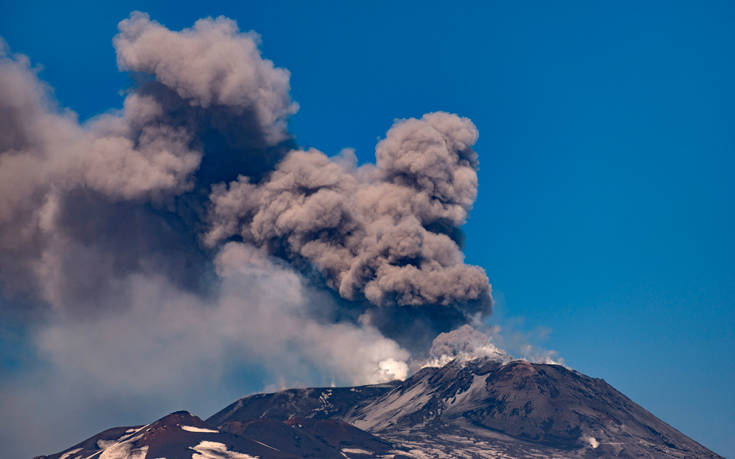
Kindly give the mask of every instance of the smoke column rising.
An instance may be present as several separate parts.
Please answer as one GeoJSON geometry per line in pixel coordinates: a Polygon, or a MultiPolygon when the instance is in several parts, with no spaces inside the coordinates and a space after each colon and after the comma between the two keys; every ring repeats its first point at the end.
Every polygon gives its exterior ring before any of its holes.
{"type": "MultiPolygon", "coordinates": [[[[240,32],[233,21],[223,18],[198,20],[191,29],[171,31],[137,11],[121,22],[113,41],[120,70],[129,72],[137,84],[128,90],[122,107],[80,123],[72,111],[59,108],[26,56],[12,54],[4,43],[0,46],[0,294],[5,314],[27,321],[42,366],[35,375],[46,381],[34,399],[23,384],[3,384],[2,410],[20,415],[45,399],[57,399],[61,387],[71,387],[103,404],[123,395],[157,397],[177,403],[190,398],[202,384],[214,384],[232,360],[253,361],[267,370],[271,378],[298,382],[314,367],[333,380],[354,384],[402,378],[424,358],[433,358],[447,335],[430,351],[435,336],[466,324],[480,325],[492,310],[490,286],[483,269],[463,263],[461,229],[476,198],[478,157],[472,148],[479,134],[472,121],[443,111],[397,121],[376,147],[376,163],[359,166],[348,151],[331,158],[316,149],[301,150],[287,131],[287,119],[299,109],[288,93],[290,73],[260,56],[258,34],[240,32]]],[[[81,418],[103,420],[98,409],[74,405],[81,418]]],[[[468,326],[455,335],[478,337],[468,326]]]]}
{"type": "Polygon", "coordinates": [[[483,269],[465,264],[456,237],[477,194],[477,154],[471,149],[479,133],[468,119],[441,112],[396,122],[376,148],[376,164],[358,167],[346,157],[330,158],[318,151],[292,149],[285,120],[298,109],[289,96],[289,72],[260,57],[255,33],[240,33],[234,22],[224,18],[199,20],[193,28],[174,33],[138,12],[121,22],[114,43],[120,69],[136,73],[139,85],[129,91],[122,109],[79,124],[72,112],[56,110],[44,84],[37,79],[26,58],[2,52],[3,127],[0,216],[3,257],[3,285],[6,292],[32,295],[62,313],[103,313],[108,309],[124,309],[131,301],[128,277],[149,272],[162,273],[167,282],[192,293],[212,293],[198,291],[223,244],[230,239],[287,262],[295,272],[311,273],[359,312],[359,324],[378,326],[393,339],[409,342],[389,326],[391,315],[414,315],[430,322],[435,314],[443,319],[431,331],[442,331],[490,313],[490,287],[483,269]],[[211,177],[228,175],[220,172],[201,173],[203,163],[214,164],[227,155],[223,164],[239,163],[236,179],[214,184],[211,177]]]}

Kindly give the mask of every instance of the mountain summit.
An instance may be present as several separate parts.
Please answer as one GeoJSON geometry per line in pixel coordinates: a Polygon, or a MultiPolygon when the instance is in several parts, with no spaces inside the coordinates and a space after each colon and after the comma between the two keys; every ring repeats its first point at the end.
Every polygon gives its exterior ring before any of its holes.
{"type": "Polygon", "coordinates": [[[40,457],[51,459],[99,458],[233,458],[359,458],[494,457],[513,458],[536,457],[633,457],[718,458],[715,454],[657,418],[606,383],[558,365],[536,364],[518,360],[507,363],[479,359],[465,362],[454,361],[440,368],[423,368],[405,381],[355,387],[292,389],[242,398],[204,421],[185,412],[177,412],[146,426],[110,429],[55,455],[40,457]]]}

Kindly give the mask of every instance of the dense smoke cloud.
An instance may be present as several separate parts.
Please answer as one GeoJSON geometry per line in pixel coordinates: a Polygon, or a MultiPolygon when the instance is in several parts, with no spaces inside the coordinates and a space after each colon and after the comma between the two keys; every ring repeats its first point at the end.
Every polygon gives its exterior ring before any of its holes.
{"type": "MultiPolygon", "coordinates": [[[[0,110],[3,120],[13,120],[0,126],[0,224],[1,280],[4,288],[37,293],[49,304],[60,307],[67,304],[64,293],[75,289],[74,284],[85,279],[111,279],[111,273],[104,273],[114,262],[114,247],[109,246],[98,252],[88,244],[93,239],[103,240],[109,237],[100,227],[87,232],[82,226],[91,226],[90,218],[103,220],[116,213],[110,209],[117,203],[128,200],[144,201],[187,190],[192,186],[189,177],[199,164],[201,153],[191,149],[187,131],[149,121],[157,115],[153,101],[134,94],[125,99],[125,108],[118,114],[101,116],[80,127],[72,112],[57,112],[46,88],[35,76],[26,58],[0,55],[0,110]],[[80,268],[94,261],[96,272],[77,273],[69,271],[64,259],[73,252],[80,268]],[[99,207],[100,214],[94,214],[78,205],[79,201],[88,201],[92,208],[99,207]],[[84,238],[84,232],[93,234],[95,238],[84,238]]],[[[130,241],[119,240],[113,242],[119,247],[130,241]]]]}
{"type": "Polygon", "coordinates": [[[274,144],[286,139],[286,118],[297,111],[298,105],[291,101],[289,94],[289,71],[274,67],[273,62],[261,58],[258,48],[259,36],[253,32],[240,33],[235,22],[227,18],[203,19],[196,22],[193,28],[178,32],[174,32],[151,20],[143,13],[133,13],[130,18],[122,21],[119,25],[120,33],[113,39],[120,69],[153,75],[156,80],[193,106],[198,106],[205,109],[218,106],[230,109],[232,115],[240,115],[245,112],[253,112],[255,122],[269,144],[274,144]]]}
{"type": "Polygon", "coordinates": [[[60,310],[106,308],[98,298],[105,291],[115,290],[125,275],[141,271],[164,272],[182,287],[198,288],[210,262],[197,242],[210,183],[219,179],[234,178],[232,166],[248,167],[256,177],[284,156],[288,136],[284,120],[298,108],[289,98],[289,73],[259,56],[256,34],[239,34],[234,22],[224,19],[198,21],[193,29],[172,33],[139,12],[120,23],[120,32],[114,40],[121,69],[152,74],[126,96],[122,110],[105,114],[80,125],[72,112],[57,110],[48,87],[38,80],[26,57],[10,55],[5,45],[0,52],[0,192],[0,281],[6,294],[34,295],[60,310]]]}
{"type": "Polygon", "coordinates": [[[255,184],[245,175],[226,186],[215,186],[212,196],[211,227],[204,240],[211,246],[234,235],[273,254],[295,262],[305,261],[323,275],[327,284],[347,300],[366,300],[374,306],[442,307],[455,309],[462,321],[488,313],[491,305],[489,281],[481,268],[464,264],[463,255],[456,241],[450,237],[465,220],[477,192],[477,155],[471,148],[477,138],[477,129],[468,119],[437,111],[418,119],[397,121],[377,147],[377,164],[356,168],[344,159],[335,161],[316,150],[291,152],[264,181],[255,184]]]}
{"type": "MultiPolygon", "coordinates": [[[[73,111],[59,108],[27,58],[0,44],[0,299],[3,316],[25,321],[39,364],[33,377],[46,379],[43,391],[56,399],[61,387],[72,386],[109,402],[116,393],[175,401],[191,398],[194,390],[226,373],[232,360],[257,365],[273,380],[289,383],[313,381],[316,368],[323,379],[352,384],[378,382],[405,377],[417,358],[426,358],[433,337],[467,323],[479,323],[491,310],[490,284],[482,268],[464,264],[460,229],[476,197],[478,157],[472,148],[479,134],[471,120],[442,112],[396,121],[376,148],[376,163],[359,166],[349,150],[330,158],[318,150],[301,150],[287,131],[287,120],[299,107],[290,97],[289,73],[260,56],[258,34],[240,32],[234,22],[225,18],[198,20],[192,28],[173,32],[140,12],[122,21],[113,41],[120,70],[129,72],[135,84],[125,93],[123,106],[80,123],[73,111]]],[[[3,382],[3,411],[20,412],[30,399],[24,386],[3,382]]]]}
{"type": "Polygon", "coordinates": [[[73,113],[56,109],[45,85],[39,81],[26,58],[3,52],[0,68],[0,94],[3,98],[3,142],[0,158],[0,226],[4,290],[29,294],[64,312],[126,308],[127,276],[149,272],[161,274],[180,289],[205,295],[215,277],[211,255],[233,237],[287,261],[299,273],[313,272],[352,307],[351,320],[374,325],[402,343],[413,343],[416,338],[401,336],[393,325],[402,317],[415,316],[427,324],[422,338],[488,314],[491,304],[489,283],[482,269],[464,264],[457,237],[477,194],[477,154],[471,149],[479,134],[470,120],[442,112],[396,122],[376,148],[376,164],[358,167],[346,157],[330,158],[318,151],[292,149],[284,121],[298,108],[289,98],[289,73],[260,56],[255,33],[240,33],[234,22],[224,18],[199,20],[192,28],[175,33],[138,12],[121,22],[114,42],[120,68],[135,73],[140,84],[128,92],[122,109],[79,124],[73,113]],[[410,311],[393,312],[396,307],[409,307],[410,311]]]}

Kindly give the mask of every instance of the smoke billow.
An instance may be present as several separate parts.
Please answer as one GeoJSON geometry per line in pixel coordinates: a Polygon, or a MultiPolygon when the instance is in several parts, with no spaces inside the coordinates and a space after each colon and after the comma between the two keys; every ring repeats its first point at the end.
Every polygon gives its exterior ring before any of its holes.
{"type": "Polygon", "coordinates": [[[288,97],[288,73],[258,55],[255,35],[239,34],[233,22],[223,19],[198,21],[193,29],[176,34],[137,13],[121,23],[115,42],[121,68],[139,72],[157,72],[128,94],[121,110],[104,114],[80,125],[72,112],[58,110],[50,96],[50,89],[38,80],[26,57],[10,55],[4,47],[0,54],[0,189],[0,262],[4,292],[35,295],[51,306],[64,309],[102,307],[97,296],[116,288],[117,279],[141,269],[167,273],[181,285],[197,285],[208,261],[196,241],[213,164],[239,146],[236,163],[252,163],[259,173],[279,157],[277,143],[287,138],[284,119],[296,109],[288,97]],[[180,64],[206,66],[193,56],[201,52],[215,60],[210,49],[216,42],[218,56],[239,64],[202,76],[214,81],[183,79],[174,76],[201,72],[180,64]],[[216,84],[218,92],[204,86],[216,84]]]}
{"type": "Polygon", "coordinates": [[[3,52],[0,84],[5,122],[2,135],[0,219],[4,288],[36,295],[46,303],[61,310],[124,308],[129,295],[127,276],[153,271],[184,290],[198,291],[214,268],[211,257],[223,243],[234,238],[288,262],[297,272],[311,273],[359,312],[359,323],[372,324],[403,344],[416,339],[401,336],[392,322],[408,315],[422,320],[429,332],[444,331],[490,312],[490,285],[482,269],[464,264],[457,237],[477,194],[477,154],[471,149],[479,133],[468,119],[441,112],[396,122],[376,148],[376,164],[358,167],[346,157],[331,158],[315,150],[287,150],[291,145],[285,121],[298,107],[289,97],[289,73],[260,56],[255,33],[240,33],[234,22],[223,18],[199,20],[193,28],[174,33],[138,12],[121,22],[114,42],[120,69],[135,73],[140,84],[128,92],[122,109],[80,124],[72,112],[59,111],[26,59],[3,52]],[[230,183],[213,181],[231,174],[232,163],[241,166],[230,183]],[[224,172],[213,170],[222,158],[224,172]]]}
{"type": "Polygon", "coordinates": [[[0,47],[0,296],[4,315],[26,320],[46,379],[77,387],[103,387],[108,401],[115,393],[159,395],[177,401],[224,372],[233,359],[258,364],[272,378],[305,383],[302,376],[317,368],[334,381],[368,383],[405,377],[412,360],[436,357],[428,346],[439,333],[479,322],[492,311],[489,280],[481,268],[463,263],[461,229],[476,198],[478,157],[473,148],[479,133],[470,120],[441,111],[395,122],[376,148],[376,163],[358,166],[349,150],[333,158],[313,149],[301,150],[287,130],[287,119],[299,109],[289,95],[289,72],[260,56],[258,34],[240,32],[234,22],[225,18],[198,20],[192,28],[173,32],[140,12],[122,21],[113,41],[120,70],[129,72],[135,84],[127,90],[122,107],[81,122],[72,111],[57,107],[50,91],[25,56],[12,54],[4,43],[0,47]],[[186,386],[178,392],[170,388],[175,380],[186,386]]]}
{"type": "MultiPolygon", "coordinates": [[[[468,119],[438,111],[417,119],[397,121],[377,147],[377,164],[357,168],[344,161],[335,161],[316,150],[291,152],[264,181],[253,183],[246,175],[229,184],[214,187],[212,198],[211,227],[205,237],[206,244],[213,245],[236,234],[244,241],[299,265],[306,264],[317,270],[327,284],[346,300],[365,301],[376,307],[412,307],[412,315],[424,315],[423,306],[434,312],[437,307],[451,310],[461,324],[489,312],[491,303],[488,279],[481,268],[464,264],[459,244],[450,237],[464,223],[477,191],[477,155],[471,148],[477,138],[477,129],[468,119]]],[[[444,328],[457,323],[443,323],[444,328]]]]}
{"type": "Polygon", "coordinates": [[[483,332],[468,325],[464,325],[449,332],[440,333],[433,341],[429,353],[429,358],[421,365],[426,366],[442,366],[453,360],[469,360],[477,358],[486,358],[502,362],[511,361],[510,355],[496,344],[499,339],[499,328],[495,327],[483,332]]]}

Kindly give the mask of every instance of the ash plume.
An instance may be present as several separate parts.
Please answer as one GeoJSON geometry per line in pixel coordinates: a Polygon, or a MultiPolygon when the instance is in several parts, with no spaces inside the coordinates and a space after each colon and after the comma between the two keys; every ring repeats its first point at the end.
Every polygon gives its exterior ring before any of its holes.
{"type": "Polygon", "coordinates": [[[123,276],[142,271],[164,272],[182,288],[202,288],[204,276],[212,269],[210,255],[198,244],[210,184],[236,177],[232,167],[247,167],[255,177],[267,170],[282,157],[291,141],[285,125],[286,118],[298,109],[289,96],[289,72],[260,57],[256,33],[239,33],[234,22],[224,18],[198,20],[192,29],[173,33],[141,13],[134,13],[120,24],[114,43],[120,68],[134,73],[141,84],[129,90],[122,108],[79,124],[73,112],[56,108],[49,88],[39,80],[27,57],[11,55],[5,45],[0,52],[0,187],[0,279],[5,294],[37,297],[59,310],[105,308],[99,298],[104,292],[114,290],[123,276]]]}
{"type": "Polygon", "coordinates": [[[481,322],[492,310],[491,289],[483,269],[464,263],[461,228],[477,195],[477,129],[470,120],[442,111],[396,121],[376,147],[374,164],[359,165],[348,150],[332,158],[315,149],[302,150],[287,130],[287,121],[299,108],[290,95],[290,73],[260,55],[258,34],[239,31],[234,21],[224,18],[198,20],[192,28],[173,32],[140,12],[122,21],[113,42],[120,70],[129,73],[134,84],[126,90],[122,107],[81,122],[73,111],[57,107],[51,90],[25,56],[13,54],[5,44],[0,45],[0,300],[2,317],[24,322],[38,362],[28,377],[44,378],[43,397],[21,383],[0,379],[1,402],[19,412],[42,399],[63,405],[67,386],[79,389],[74,403],[86,423],[103,415],[82,401],[97,387],[96,399],[109,401],[121,396],[159,396],[162,404],[186,400],[211,378],[223,377],[233,360],[259,365],[271,380],[299,383],[324,379],[353,384],[378,382],[405,377],[413,359],[428,357],[429,346],[438,333],[481,322]]]}
{"type": "Polygon", "coordinates": [[[477,193],[477,155],[471,148],[477,139],[477,129],[468,119],[441,112],[426,114],[420,119],[398,120],[376,147],[377,164],[355,167],[343,158],[331,159],[315,149],[290,152],[270,175],[257,184],[244,174],[228,185],[215,185],[211,198],[210,228],[204,239],[210,247],[234,235],[298,266],[305,263],[317,270],[328,286],[346,300],[367,302],[378,310],[367,309],[372,315],[382,316],[374,321],[389,331],[391,319],[405,314],[426,319],[434,316],[444,319],[433,331],[443,331],[489,313],[491,306],[490,285],[482,268],[464,264],[460,246],[452,238],[466,218],[477,193]]]}

